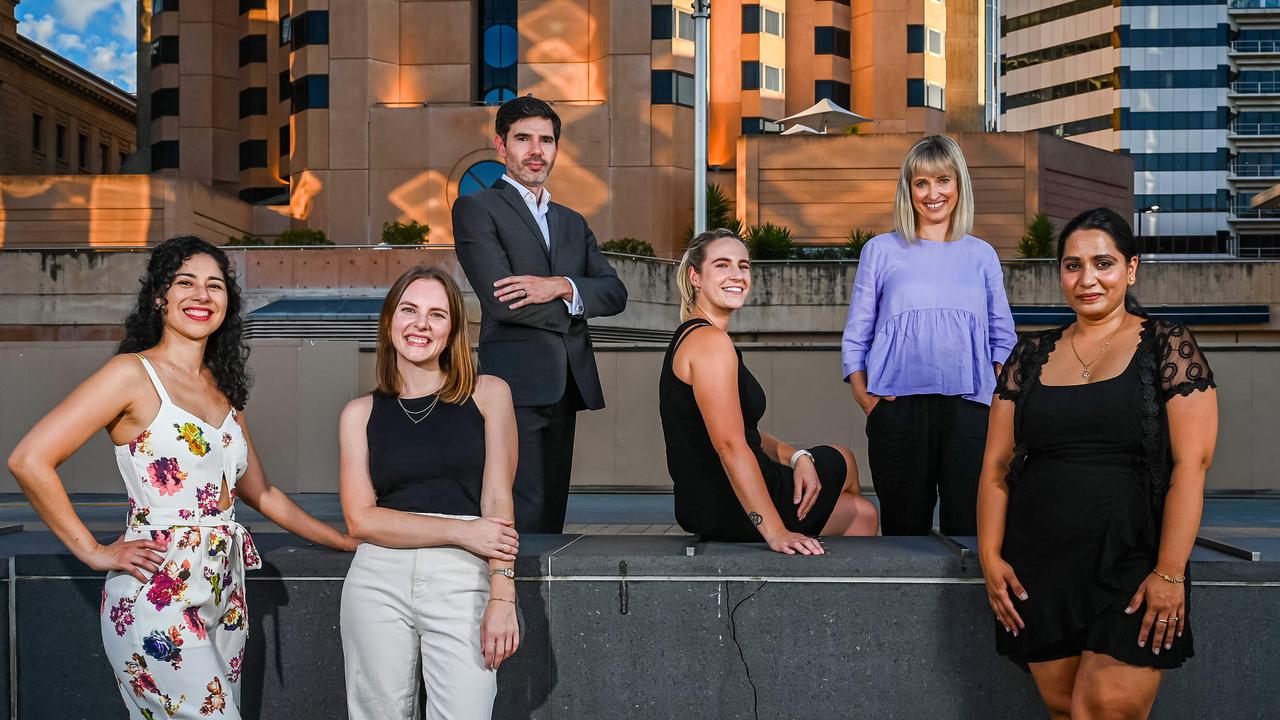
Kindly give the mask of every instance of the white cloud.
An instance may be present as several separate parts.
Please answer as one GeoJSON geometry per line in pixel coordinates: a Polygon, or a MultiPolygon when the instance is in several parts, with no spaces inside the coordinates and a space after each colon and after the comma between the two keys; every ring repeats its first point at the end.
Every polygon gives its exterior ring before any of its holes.
{"type": "Polygon", "coordinates": [[[137,15],[137,4],[135,0],[117,0],[117,8],[119,12],[113,17],[113,27],[116,34],[129,45],[136,45],[137,15]]]}
{"type": "Polygon", "coordinates": [[[95,15],[113,4],[114,0],[55,0],[57,13],[66,24],[76,31],[83,32],[86,28],[90,19],[95,15]]]}
{"type": "Polygon", "coordinates": [[[20,34],[42,45],[47,46],[56,33],[56,20],[51,16],[46,14],[41,19],[36,19],[33,14],[27,13],[17,27],[20,34]]]}
{"type": "Polygon", "coordinates": [[[105,45],[101,45],[94,48],[88,58],[88,69],[130,92],[134,91],[136,87],[136,74],[137,54],[135,49],[122,54],[116,41],[111,41],[105,45]]]}
{"type": "Polygon", "coordinates": [[[85,50],[86,46],[80,36],[72,33],[61,33],[56,36],[53,44],[60,51],[65,53],[76,50],[85,50]]]}

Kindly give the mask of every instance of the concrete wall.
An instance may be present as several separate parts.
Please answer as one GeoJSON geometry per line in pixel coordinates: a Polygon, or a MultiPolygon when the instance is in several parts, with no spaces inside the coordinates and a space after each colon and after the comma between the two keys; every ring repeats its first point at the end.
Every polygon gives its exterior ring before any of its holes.
{"type": "MultiPolygon", "coordinates": [[[[252,437],[271,481],[290,492],[337,492],[337,418],[345,402],[373,387],[373,355],[350,342],[269,340],[253,342],[250,367],[256,381],[246,413],[252,437]]],[[[604,410],[579,415],[573,482],[578,487],[670,489],[656,393],[662,348],[599,348],[596,353],[607,404],[604,410]]],[[[1280,347],[1221,346],[1206,352],[1217,377],[1221,420],[1216,459],[1207,479],[1209,491],[1280,490],[1280,478],[1273,470],[1280,462],[1280,447],[1274,441],[1275,428],[1280,427],[1280,347]]],[[[807,445],[836,443],[851,447],[858,459],[862,485],[870,488],[863,417],[840,377],[838,348],[830,346],[785,348],[747,347],[743,357],[766,391],[770,402],[760,427],[784,439],[807,445]]],[[[114,349],[113,343],[0,343],[0,437],[0,457],[5,457],[34,423],[106,360],[114,349]]],[[[71,492],[119,492],[121,485],[112,461],[112,446],[105,432],[97,434],[59,470],[71,492]]],[[[16,482],[6,473],[0,476],[0,492],[17,492],[16,482]]]]}

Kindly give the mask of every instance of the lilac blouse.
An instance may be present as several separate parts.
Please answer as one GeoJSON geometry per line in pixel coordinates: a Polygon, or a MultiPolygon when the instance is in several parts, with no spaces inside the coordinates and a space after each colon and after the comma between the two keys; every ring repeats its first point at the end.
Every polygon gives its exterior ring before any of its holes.
{"type": "Polygon", "coordinates": [[[921,239],[908,244],[895,231],[872,238],[861,253],[842,341],[842,367],[846,383],[853,372],[866,370],[869,393],[879,395],[937,394],[955,396],[990,405],[996,382],[992,363],[1004,363],[1016,342],[1013,320],[1004,287],[1002,270],[995,250],[986,242],[968,235],[955,242],[938,242],[921,239]]]}

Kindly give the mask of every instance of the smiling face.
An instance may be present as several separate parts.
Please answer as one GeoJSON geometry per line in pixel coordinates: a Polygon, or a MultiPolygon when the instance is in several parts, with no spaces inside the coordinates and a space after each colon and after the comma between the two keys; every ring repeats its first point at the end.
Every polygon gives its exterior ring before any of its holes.
{"type": "Polygon", "coordinates": [[[913,174],[910,184],[913,204],[917,226],[926,225],[948,225],[957,202],[958,188],[953,170],[943,167],[937,168],[921,167],[913,174]]]}
{"type": "Polygon", "coordinates": [[[440,282],[430,279],[418,279],[408,285],[401,296],[392,316],[389,335],[392,344],[400,359],[420,366],[424,364],[437,364],[447,345],[452,327],[447,292],[440,282]]]}
{"type": "Polygon", "coordinates": [[[1110,235],[1098,229],[1084,229],[1073,232],[1066,240],[1060,265],[1060,279],[1067,303],[1080,316],[1091,319],[1107,318],[1124,305],[1127,288],[1136,281],[1136,270],[1139,262],[1136,256],[1127,261],[1110,235]]]}
{"type": "Polygon", "coordinates": [[[529,117],[514,121],[505,137],[495,136],[494,144],[500,159],[506,166],[507,174],[531,190],[541,187],[546,181],[554,165],[558,150],[552,120],[541,117],[529,117]]]}
{"type": "Polygon", "coordinates": [[[706,246],[702,267],[689,269],[691,282],[696,289],[696,302],[710,309],[733,311],[745,305],[751,286],[750,262],[747,249],[740,240],[733,238],[721,238],[706,246]]]}
{"type": "Polygon", "coordinates": [[[164,323],[167,328],[192,339],[202,339],[210,336],[221,326],[225,318],[228,304],[227,284],[221,268],[214,258],[205,254],[195,254],[185,260],[176,272],[173,280],[164,296],[164,323]]]}

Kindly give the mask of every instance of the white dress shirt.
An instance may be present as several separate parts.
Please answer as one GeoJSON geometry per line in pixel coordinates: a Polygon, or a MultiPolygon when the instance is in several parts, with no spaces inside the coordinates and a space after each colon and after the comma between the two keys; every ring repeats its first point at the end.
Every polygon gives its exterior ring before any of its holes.
{"type": "MultiPolygon", "coordinates": [[[[526,187],[505,173],[500,177],[519,191],[535,221],[549,253],[551,249],[551,242],[547,217],[551,198],[551,192],[543,186],[540,198],[526,187]]],[[[572,301],[564,300],[571,316],[583,316],[584,310],[576,285],[571,279],[566,277],[572,289],[572,301]]]]}

